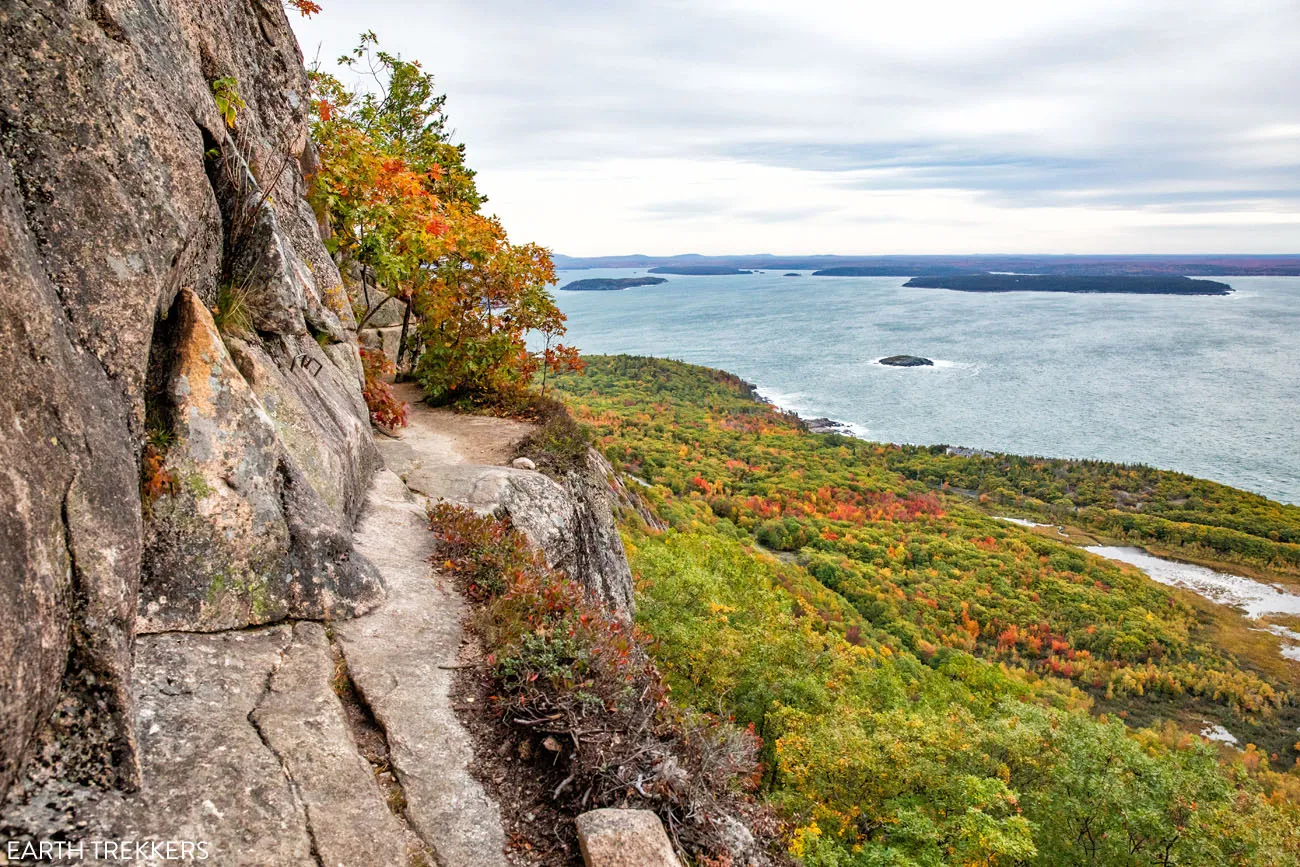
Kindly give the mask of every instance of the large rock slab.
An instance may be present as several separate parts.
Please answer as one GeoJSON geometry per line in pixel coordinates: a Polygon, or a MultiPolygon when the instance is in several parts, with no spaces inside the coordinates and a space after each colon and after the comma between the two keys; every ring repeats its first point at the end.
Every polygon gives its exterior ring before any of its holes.
{"type": "Polygon", "coordinates": [[[49,743],[38,749],[38,773],[109,784],[135,779],[129,684],[131,638],[140,559],[141,514],[136,456],[130,442],[130,412],[101,363],[81,347],[31,232],[4,138],[0,136],[0,305],[0,366],[5,378],[0,401],[0,802],[16,776],[25,754],[54,709],[65,672],[72,672],[49,743]],[[77,744],[64,751],[60,743],[71,740],[77,744]]]}
{"type": "Polygon", "coordinates": [[[655,813],[647,810],[613,809],[599,809],[582,814],[575,820],[581,850],[586,867],[681,867],[675,854],[661,821],[655,813]]]}
{"type": "Polygon", "coordinates": [[[293,641],[284,654],[283,662],[270,678],[269,688],[249,718],[279,760],[302,801],[317,855],[325,867],[391,867],[405,862],[404,827],[386,806],[370,764],[359,754],[350,734],[331,684],[334,668],[324,628],[320,624],[304,622],[293,627],[293,641]]]}
{"type": "Polygon", "coordinates": [[[202,841],[210,863],[264,867],[386,867],[408,863],[408,830],[385,803],[370,763],[358,752],[331,681],[335,668],[323,625],[306,622],[216,634],[190,633],[146,636],[140,640],[134,673],[141,755],[141,789],[129,795],[54,782],[35,791],[5,821],[30,839],[202,841]]]}
{"type": "MultiPolygon", "coordinates": [[[[267,379],[286,376],[249,343],[239,342],[250,377],[241,373],[206,307],[191,290],[181,292],[172,313],[177,349],[167,387],[173,438],[161,467],[167,481],[156,494],[147,495],[147,520],[139,631],[227,629],[291,618],[347,617],[374,607],[384,594],[378,574],[366,560],[352,555],[346,492],[338,489],[338,479],[351,468],[343,465],[333,475],[321,455],[315,455],[319,478],[315,483],[303,473],[288,446],[295,438],[313,433],[327,442],[326,432],[308,425],[302,403],[286,399],[290,391],[267,386],[267,379]],[[279,419],[271,416],[249,383],[249,379],[270,390],[279,419]]],[[[350,437],[335,435],[332,441],[343,444],[363,435],[355,428],[350,437]]],[[[302,442],[297,452],[304,455],[312,446],[302,442]]]]}
{"type": "Polygon", "coordinates": [[[289,626],[279,627],[212,635],[186,634],[147,636],[139,641],[134,675],[140,737],[141,791],[127,795],[107,793],[78,810],[75,820],[88,824],[73,838],[204,841],[212,863],[264,867],[315,864],[305,809],[276,754],[268,748],[249,719],[293,638],[289,626]]]}
{"type": "Polygon", "coordinates": [[[636,613],[632,577],[615,517],[615,510],[621,495],[626,496],[613,469],[595,449],[589,449],[585,466],[566,475],[565,487],[574,505],[571,536],[573,541],[571,553],[563,565],[609,608],[630,618],[636,613]]]}
{"type": "Polygon", "coordinates": [[[291,538],[281,505],[277,470],[281,453],[274,425],[236,367],[208,311],[194,292],[184,291],[178,299],[174,313],[177,349],[167,387],[174,417],[171,426],[175,440],[166,452],[160,493],[148,497],[147,571],[138,627],[142,632],[175,629],[222,629],[283,618],[290,610],[289,589],[281,582],[269,587],[267,576],[277,573],[290,552],[291,538]]]}
{"type": "Polygon", "coordinates": [[[380,724],[392,727],[392,748],[384,731],[358,732],[355,717],[368,713],[354,701],[346,709],[334,687],[340,677],[325,626],[309,621],[237,631],[156,633],[139,638],[133,678],[141,770],[139,791],[127,794],[53,780],[22,784],[0,820],[5,835],[16,839],[201,840],[212,863],[240,865],[358,867],[426,863],[435,842],[440,865],[495,864],[481,853],[501,850],[502,839],[496,812],[468,773],[471,748],[449,705],[450,672],[437,664],[456,655],[463,611],[459,598],[436,587],[431,579],[423,509],[393,474],[379,475],[364,537],[392,575],[413,579],[403,587],[415,596],[409,602],[399,598],[392,612],[409,631],[388,637],[393,621],[371,622],[380,635],[363,637],[354,653],[360,682],[379,695],[391,676],[397,694],[374,710],[380,724]],[[360,743],[377,736],[398,780],[412,788],[391,801],[376,780],[382,761],[360,743]],[[369,654],[370,641],[377,638],[382,652],[369,654]]]}
{"type": "Polygon", "coordinates": [[[407,800],[407,818],[418,834],[434,849],[441,867],[505,867],[504,840],[498,808],[468,771],[474,750],[468,734],[457,718],[450,697],[466,608],[462,596],[427,562],[433,548],[424,509],[392,471],[380,471],[355,536],[357,549],[378,566],[390,591],[387,599],[375,612],[335,625],[335,638],[344,655],[354,683],[386,734],[391,762],[407,800]]]}

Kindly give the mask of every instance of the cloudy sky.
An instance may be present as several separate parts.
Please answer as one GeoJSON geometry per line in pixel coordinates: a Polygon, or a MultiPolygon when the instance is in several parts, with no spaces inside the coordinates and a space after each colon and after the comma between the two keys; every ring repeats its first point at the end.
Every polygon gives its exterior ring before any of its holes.
{"type": "Polygon", "coordinates": [[[990,0],[963,2],[848,0],[691,0],[687,2],[621,2],[617,0],[321,0],[326,11],[308,22],[293,18],[305,56],[329,66],[366,30],[376,31],[383,47],[424,63],[448,95],[448,114],[486,193],[515,240],[535,240],[567,255],[707,253],[1300,252],[1300,2],[1296,0],[990,0]]]}

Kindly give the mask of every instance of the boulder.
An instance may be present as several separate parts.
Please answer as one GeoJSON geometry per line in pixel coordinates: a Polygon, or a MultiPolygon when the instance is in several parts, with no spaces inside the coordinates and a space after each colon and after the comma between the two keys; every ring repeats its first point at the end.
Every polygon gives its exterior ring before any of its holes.
{"type": "Polygon", "coordinates": [[[548,564],[569,574],[596,595],[607,607],[629,618],[635,611],[630,570],[614,516],[613,470],[599,454],[589,449],[587,464],[580,469],[566,474],[562,484],[538,472],[514,467],[447,464],[411,469],[404,477],[409,488],[434,500],[444,500],[483,513],[506,517],[544,554],[548,564]]]}
{"type": "Polygon", "coordinates": [[[575,823],[585,867],[681,867],[679,862],[660,820],[656,814],[647,810],[615,809],[598,809],[579,815],[575,823]]]}
{"type": "Polygon", "coordinates": [[[561,569],[572,560],[574,551],[574,513],[573,504],[564,488],[547,476],[512,467],[486,466],[467,464],[449,464],[413,470],[404,480],[411,490],[435,500],[443,500],[481,513],[507,517],[545,556],[550,565],[561,569]]]}
{"type": "Polygon", "coordinates": [[[537,469],[535,462],[526,457],[518,457],[511,462],[511,466],[518,469],[533,471],[537,469]]]}
{"type": "Polygon", "coordinates": [[[389,327],[363,329],[358,335],[361,345],[365,347],[382,350],[391,362],[396,360],[400,347],[401,325],[389,327]]]}
{"type": "Polygon", "coordinates": [[[376,294],[372,288],[372,297],[373,303],[367,315],[363,316],[365,328],[381,328],[401,325],[404,319],[406,307],[405,302],[396,297],[381,293],[376,294]]]}

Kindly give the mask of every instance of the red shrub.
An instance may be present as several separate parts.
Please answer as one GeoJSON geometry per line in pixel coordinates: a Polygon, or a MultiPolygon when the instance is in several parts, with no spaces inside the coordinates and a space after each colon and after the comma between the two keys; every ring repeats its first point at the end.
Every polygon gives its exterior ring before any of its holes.
{"type": "Polygon", "coordinates": [[[369,410],[372,423],[382,427],[397,428],[407,426],[409,408],[407,404],[397,399],[388,383],[381,378],[394,372],[394,364],[381,349],[360,348],[364,374],[363,396],[369,410]]]}

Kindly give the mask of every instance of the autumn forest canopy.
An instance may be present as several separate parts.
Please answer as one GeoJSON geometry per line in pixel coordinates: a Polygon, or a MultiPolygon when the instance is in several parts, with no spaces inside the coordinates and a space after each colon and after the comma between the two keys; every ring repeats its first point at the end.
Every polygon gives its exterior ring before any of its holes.
{"type": "Polygon", "coordinates": [[[755,399],[749,386],[729,374],[668,361],[618,356],[589,358],[585,376],[561,376],[559,387],[612,463],[641,482],[663,529],[630,515],[625,524],[644,628],[677,700],[702,711],[724,709],[763,738],[761,795],[793,823],[789,850],[809,865],[1067,864],[1182,865],[1294,863],[1300,850],[1295,733],[1300,716],[1292,670],[1231,612],[1217,617],[1205,603],[1061,542],[990,517],[991,505],[1058,520],[1066,516],[1140,544],[1167,544],[1283,570],[1293,569],[1289,539],[1300,527],[1300,510],[1187,476],[1145,468],[991,455],[964,459],[939,448],[903,447],[806,432],[801,421],[755,399]],[[1243,750],[1214,745],[1197,735],[1208,720],[1242,734],[1243,750]]]}

